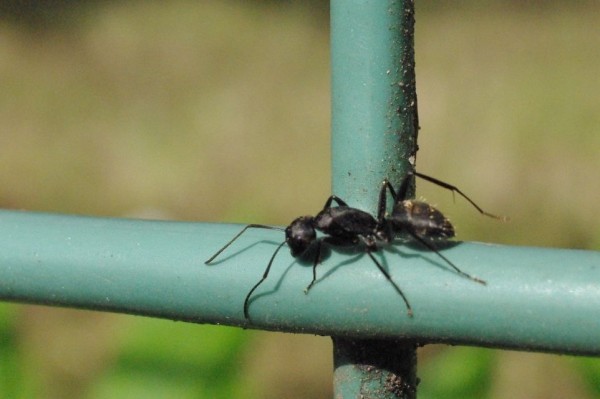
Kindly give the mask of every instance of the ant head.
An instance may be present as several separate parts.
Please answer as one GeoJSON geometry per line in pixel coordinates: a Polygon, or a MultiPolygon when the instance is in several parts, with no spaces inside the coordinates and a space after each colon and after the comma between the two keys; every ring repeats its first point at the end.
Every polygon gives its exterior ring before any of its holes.
{"type": "Polygon", "coordinates": [[[292,256],[297,257],[306,251],[312,242],[316,241],[316,233],[314,225],[314,217],[310,216],[303,216],[294,220],[285,230],[286,241],[291,251],[292,256]]]}

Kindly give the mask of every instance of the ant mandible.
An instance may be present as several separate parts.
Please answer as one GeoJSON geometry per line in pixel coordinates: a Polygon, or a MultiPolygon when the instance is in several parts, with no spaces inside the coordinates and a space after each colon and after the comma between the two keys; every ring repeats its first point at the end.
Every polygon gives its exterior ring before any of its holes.
{"type": "Polygon", "coordinates": [[[406,234],[433,252],[460,275],[485,286],[485,281],[465,273],[437,250],[430,240],[446,240],[455,236],[453,225],[440,211],[425,202],[405,199],[410,180],[413,175],[456,193],[463,197],[483,215],[502,220],[507,218],[487,213],[458,188],[435,178],[414,171],[408,173],[397,192],[387,179],[383,181],[379,196],[377,217],[359,209],[348,206],[346,202],[334,195],[328,198],[322,210],[315,216],[301,216],[292,221],[290,225],[284,228],[259,224],[249,224],[204,263],[209,264],[244,233],[248,228],[258,228],[285,231],[285,239],[275,250],[269,261],[261,279],[254,285],[245,298],[243,310],[245,319],[249,319],[249,302],[252,294],[267,278],[274,260],[280,249],[287,243],[293,257],[302,256],[314,243],[316,252],[312,270],[312,280],[303,292],[307,293],[317,280],[316,269],[321,260],[321,247],[323,243],[333,246],[349,246],[363,244],[367,254],[401,297],[406,305],[408,316],[412,317],[413,312],[408,300],[398,285],[394,282],[389,273],[371,253],[379,251],[378,242],[389,244],[398,236],[406,234]],[[391,215],[386,215],[387,191],[388,189],[394,201],[393,209],[391,215]],[[317,231],[326,235],[317,239],[317,231]],[[338,206],[332,207],[334,201],[338,206]]]}

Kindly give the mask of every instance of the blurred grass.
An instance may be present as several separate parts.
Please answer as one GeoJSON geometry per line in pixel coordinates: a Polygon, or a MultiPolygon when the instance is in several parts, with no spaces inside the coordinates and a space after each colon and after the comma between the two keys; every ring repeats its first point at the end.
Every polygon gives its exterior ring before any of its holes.
{"type": "MultiPolygon", "coordinates": [[[[250,222],[285,225],[296,216],[316,212],[329,194],[329,73],[327,21],[299,2],[178,1],[166,2],[94,2],[69,13],[51,14],[51,25],[8,18],[0,23],[0,207],[100,215],[159,217],[186,220],[250,222]]],[[[458,227],[459,239],[558,247],[600,249],[600,232],[597,226],[600,107],[598,68],[600,64],[600,16],[594,3],[491,2],[442,5],[436,2],[417,3],[416,53],[420,122],[419,170],[459,186],[488,211],[511,215],[512,223],[502,224],[481,217],[463,201],[427,183],[419,183],[419,193],[449,214],[458,227]]],[[[247,332],[243,330],[96,313],[4,304],[0,306],[0,396],[13,398],[214,397],[331,397],[331,347],[326,338],[247,332]]],[[[558,356],[518,354],[471,348],[444,349],[431,345],[420,353],[421,398],[600,397],[600,363],[594,359],[559,360],[558,356]],[[505,370],[517,370],[528,377],[517,385],[505,370]],[[532,373],[532,362],[553,373],[532,373]]]]}

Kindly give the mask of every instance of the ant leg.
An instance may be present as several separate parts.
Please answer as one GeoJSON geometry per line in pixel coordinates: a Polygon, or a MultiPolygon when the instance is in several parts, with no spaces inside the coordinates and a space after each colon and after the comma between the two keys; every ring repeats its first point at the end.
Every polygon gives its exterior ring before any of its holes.
{"type": "Polygon", "coordinates": [[[366,247],[366,251],[368,255],[386,278],[390,282],[394,288],[404,301],[407,308],[408,317],[412,317],[413,315],[412,309],[406,297],[398,285],[394,282],[389,273],[376,259],[372,254],[373,251],[377,251],[376,241],[371,237],[359,236],[360,240],[363,242],[366,247]]]}
{"type": "Polygon", "coordinates": [[[402,291],[398,286],[393,280],[391,276],[375,258],[372,254],[372,252],[368,247],[366,253],[373,261],[378,268],[386,278],[392,285],[396,291],[402,298],[405,304],[407,309],[407,313],[409,317],[413,317],[413,312],[411,307],[406,297],[402,291]]]}
{"type": "Polygon", "coordinates": [[[386,210],[387,206],[386,189],[389,189],[393,198],[395,203],[396,194],[393,188],[387,179],[384,179],[381,186],[379,195],[378,206],[377,220],[381,225],[381,223],[385,217],[386,210]]]}
{"type": "Polygon", "coordinates": [[[315,283],[317,278],[316,271],[317,266],[321,263],[321,252],[322,240],[317,240],[316,254],[313,265],[312,269],[312,273],[313,277],[311,281],[308,286],[304,289],[304,293],[307,294],[311,288],[315,283]]]}
{"type": "Polygon", "coordinates": [[[378,221],[380,221],[384,218],[386,210],[387,205],[386,194],[386,189],[389,190],[395,205],[399,200],[401,201],[405,199],[408,186],[412,172],[410,171],[403,181],[398,192],[395,191],[391,183],[386,179],[384,179],[380,192],[378,204],[378,221]]]}
{"type": "Polygon", "coordinates": [[[447,258],[439,252],[437,248],[429,242],[418,235],[414,232],[410,230],[406,230],[410,235],[424,246],[428,248],[428,249],[432,251],[442,259],[450,266],[459,274],[473,281],[483,285],[487,285],[486,281],[472,276],[462,271],[447,258]]]}
{"type": "Polygon", "coordinates": [[[435,178],[414,171],[409,173],[414,175],[448,190],[452,191],[453,195],[457,193],[467,200],[470,203],[483,215],[496,219],[508,222],[509,218],[505,216],[499,216],[489,213],[485,211],[480,207],[457,187],[444,182],[435,178]]]}
{"type": "Polygon", "coordinates": [[[248,293],[245,299],[243,308],[245,320],[249,320],[249,301],[252,294],[258,287],[261,283],[262,284],[267,277],[274,260],[278,252],[287,241],[283,241],[277,248],[270,259],[266,269],[265,270],[262,277],[252,288],[248,293]]]}
{"type": "MultiPolygon", "coordinates": [[[[394,202],[402,201],[406,199],[409,186],[410,183],[412,179],[413,172],[409,171],[406,175],[399,188],[397,192],[397,196],[395,197],[394,198],[394,202]]],[[[390,185],[390,191],[393,192],[393,190],[390,185]]]]}
{"type": "Polygon", "coordinates": [[[338,197],[334,195],[331,195],[326,202],[323,208],[323,210],[330,208],[331,206],[332,201],[335,201],[338,205],[339,206],[348,206],[347,203],[338,197]]]}
{"type": "Polygon", "coordinates": [[[205,262],[205,264],[209,264],[219,255],[227,248],[247,230],[247,229],[252,228],[259,228],[275,230],[284,231],[284,229],[277,227],[270,226],[257,224],[250,224],[245,227],[234,237],[205,262]]]}

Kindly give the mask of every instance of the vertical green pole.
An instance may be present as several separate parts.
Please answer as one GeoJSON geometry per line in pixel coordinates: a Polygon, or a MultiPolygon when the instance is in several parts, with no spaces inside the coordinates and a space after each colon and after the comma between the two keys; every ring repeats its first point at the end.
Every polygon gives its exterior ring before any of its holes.
{"type": "MultiPolygon", "coordinates": [[[[414,167],[417,145],[418,122],[414,65],[414,0],[393,0],[377,1],[355,0],[331,0],[332,112],[332,191],[353,206],[375,213],[380,185],[386,176],[397,187],[406,173],[414,167]]],[[[334,392],[336,398],[414,398],[416,394],[416,343],[410,341],[388,340],[360,340],[333,336],[334,352],[334,392]]]]}
{"type": "Polygon", "coordinates": [[[414,65],[414,1],[406,0],[365,1],[361,0],[331,0],[332,107],[332,164],[333,192],[354,206],[375,212],[378,193],[381,182],[386,176],[396,187],[407,171],[412,169],[415,160],[418,123],[414,65]]]}

